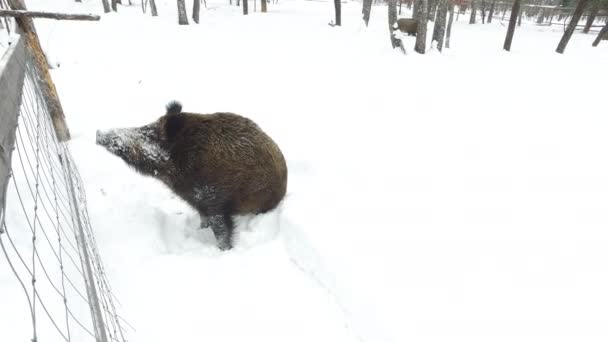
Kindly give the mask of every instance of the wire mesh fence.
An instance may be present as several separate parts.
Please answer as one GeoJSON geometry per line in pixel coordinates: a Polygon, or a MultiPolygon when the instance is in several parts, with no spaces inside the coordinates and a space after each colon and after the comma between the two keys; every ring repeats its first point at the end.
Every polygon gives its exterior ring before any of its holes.
{"type": "Polygon", "coordinates": [[[0,321],[3,327],[0,331],[0,341],[23,341],[29,339],[33,341],[124,341],[124,327],[129,325],[117,314],[116,307],[118,303],[110,288],[97,246],[87,210],[85,193],[77,168],[66,144],[58,141],[40,85],[41,79],[37,74],[33,59],[22,39],[17,38],[10,41],[10,47],[4,54],[0,53],[0,146],[0,167],[7,166],[8,172],[0,172],[0,275],[0,321]]]}

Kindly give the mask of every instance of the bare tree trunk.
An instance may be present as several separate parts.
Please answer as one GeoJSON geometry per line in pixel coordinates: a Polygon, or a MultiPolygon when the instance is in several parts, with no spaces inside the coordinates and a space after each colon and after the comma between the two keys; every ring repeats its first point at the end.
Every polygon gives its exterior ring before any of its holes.
{"type": "Polygon", "coordinates": [[[545,14],[544,12],[544,8],[541,8],[538,14],[536,23],[539,25],[541,25],[544,21],[545,14]]]}
{"type": "Polygon", "coordinates": [[[446,48],[450,48],[450,42],[451,32],[454,14],[454,4],[450,2],[448,12],[449,10],[449,17],[447,27],[446,36],[446,40],[445,44],[446,48]]]}
{"type": "Polygon", "coordinates": [[[193,0],[193,11],[192,18],[194,22],[198,24],[199,23],[200,15],[200,0],[193,0]]]}
{"type": "Polygon", "coordinates": [[[363,16],[363,20],[366,26],[368,26],[370,18],[372,5],[373,0],[363,0],[362,12],[363,16]]]}
{"type": "Polygon", "coordinates": [[[178,21],[179,25],[188,25],[188,22],[186,9],[185,4],[185,0],[177,0],[178,14],[178,21]]]}
{"type": "Polygon", "coordinates": [[[505,42],[503,47],[505,51],[510,51],[516,24],[518,14],[519,14],[520,10],[521,0],[515,0],[511,11],[510,19],[509,23],[506,37],[505,42]]]}
{"type": "Polygon", "coordinates": [[[391,42],[393,49],[400,48],[403,53],[405,53],[401,40],[396,38],[394,33],[395,33],[394,27],[395,27],[397,20],[397,15],[396,0],[389,0],[388,5],[388,17],[389,31],[391,42]]]}
{"type": "Polygon", "coordinates": [[[496,0],[492,0],[490,7],[490,8],[488,16],[488,23],[491,23],[493,18],[495,7],[496,0]]]}
{"type": "Polygon", "coordinates": [[[261,9],[262,13],[267,13],[267,3],[266,1],[268,0],[261,0],[261,9]]]}
{"type": "Polygon", "coordinates": [[[437,18],[434,27],[432,40],[437,42],[437,47],[440,52],[442,51],[443,47],[444,40],[446,27],[446,20],[448,8],[447,0],[439,0],[438,7],[437,18]]]}
{"type": "Polygon", "coordinates": [[[242,0],[243,13],[244,15],[248,15],[248,0],[242,0]]]}
{"type": "Polygon", "coordinates": [[[118,0],[112,0],[111,3],[112,11],[117,12],[117,8],[118,0]]]}
{"type": "Polygon", "coordinates": [[[426,43],[427,21],[428,17],[427,12],[427,0],[414,0],[417,2],[416,7],[417,11],[414,15],[418,22],[415,47],[415,51],[421,54],[424,54],[426,49],[426,43]]]}
{"type": "Polygon", "coordinates": [[[435,20],[436,7],[437,7],[438,0],[427,0],[428,8],[427,12],[428,14],[428,20],[434,22],[435,20]]]}
{"type": "Polygon", "coordinates": [[[486,8],[485,10],[486,5],[485,0],[481,0],[481,10],[482,24],[485,24],[485,12],[486,8]]]}
{"type": "Polygon", "coordinates": [[[150,0],[150,4],[151,12],[152,16],[158,16],[157,8],[156,5],[155,0],[150,0]]]}
{"type": "Polygon", "coordinates": [[[475,24],[476,22],[476,0],[472,0],[471,3],[471,13],[469,21],[469,24],[475,24]]]}
{"type": "Polygon", "coordinates": [[[334,0],[335,14],[335,25],[340,26],[341,26],[341,0],[334,0]]]}
{"type": "Polygon", "coordinates": [[[524,11],[520,10],[518,18],[517,26],[521,26],[522,19],[523,13],[523,12],[524,11]]]}
{"type": "Polygon", "coordinates": [[[594,41],[592,45],[593,47],[597,47],[600,41],[605,38],[608,37],[608,20],[605,25],[600,32],[594,41]]]}
{"type": "Polygon", "coordinates": [[[563,53],[578,23],[589,0],[578,0],[577,4],[567,29],[561,39],[556,50],[559,53],[563,53]]]}
{"type": "Polygon", "coordinates": [[[399,1],[399,8],[398,12],[400,16],[401,14],[402,6],[402,2],[404,1],[400,0],[399,1]]]}
{"type": "Polygon", "coordinates": [[[599,4],[598,0],[593,0],[591,4],[591,9],[586,22],[585,26],[583,30],[583,33],[589,33],[591,27],[598,13],[599,9],[599,4]]]}

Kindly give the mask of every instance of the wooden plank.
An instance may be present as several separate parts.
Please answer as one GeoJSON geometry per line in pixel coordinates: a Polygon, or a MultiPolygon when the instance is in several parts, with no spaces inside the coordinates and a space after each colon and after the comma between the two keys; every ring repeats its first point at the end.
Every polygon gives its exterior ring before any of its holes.
{"type": "Polygon", "coordinates": [[[88,14],[73,14],[61,13],[47,12],[37,11],[15,10],[8,10],[0,9],[0,17],[21,17],[42,18],[60,20],[68,20],[91,21],[96,21],[100,20],[100,16],[96,15],[88,14]]]}
{"type": "MultiPolygon", "coordinates": [[[[20,37],[11,44],[11,46],[0,59],[0,222],[3,222],[3,212],[6,202],[7,185],[10,177],[11,165],[11,158],[14,145],[18,116],[21,104],[22,95],[25,72],[25,52],[24,39],[20,37]]],[[[0,234],[2,229],[0,225],[0,234]]]]}

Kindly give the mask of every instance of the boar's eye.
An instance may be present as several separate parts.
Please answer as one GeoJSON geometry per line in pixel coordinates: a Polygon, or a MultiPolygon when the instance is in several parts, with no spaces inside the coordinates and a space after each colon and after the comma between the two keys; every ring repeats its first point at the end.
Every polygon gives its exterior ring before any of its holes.
{"type": "Polygon", "coordinates": [[[145,138],[156,140],[157,136],[157,132],[154,126],[145,126],[141,128],[140,132],[145,138]]]}
{"type": "Polygon", "coordinates": [[[167,136],[169,140],[173,140],[178,134],[180,130],[184,127],[185,119],[183,114],[176,114],[172,115],[168,115],[165,124],[165,131],[167,136]]]}

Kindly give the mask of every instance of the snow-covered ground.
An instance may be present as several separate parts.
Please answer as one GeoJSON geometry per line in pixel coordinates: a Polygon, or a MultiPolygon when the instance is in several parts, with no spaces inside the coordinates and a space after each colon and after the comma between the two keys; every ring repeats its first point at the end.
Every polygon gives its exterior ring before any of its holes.
{"type": "MultiPolygon", "coordinates": [[[[608,43],[592,49],[593,35],[575,34],[563,56],[554,52],[563,27],[540,27],[527,22],[516,31],[511,53],[501,51],[506,27],[501,23],[469,25],[463,16],[453,26],[451,49],[420,55],[413,53],[413,37],[406,38],[407,57],[390,48],[386,7],[374,6],[369,29],[361,25],[359,2],[344,3],[343,27],[329,27],[333,14],[332,2],[282,0],[265,14],[240,15],[240,8],[210,0],[199,25],[177,26],[175,1],[158,1],[160,17],[142,16],[139,3],[104,16],[99,23],[36,21],[43,45],[56,68],[52,71],[73,137],[70,145],[85,182],[92,221],[112,286],[121,303],[120,311],[137,331],[128,330],[129,341],[367,341],[605,341],[608,337],[608,214],[608,125],[605,81],[608,75],[608,43]],[[163,113],[166,102],[179,99],[187,112],[231,111],[251,117],[278,143],[287,158],[290,174],[288,194],[280,209],[262,217],[240,219],[236,249],[220,253],[209,230],[198,230],[198,216],[159,182],[136,174],[117,158],[95,145],[95,130],[148,124],[163,113]]],[[[29,8],[101,13],[100,1],[29,1],[29,8]]],[[[0,336],[30,336],[2,324],[0,336]]]]}

